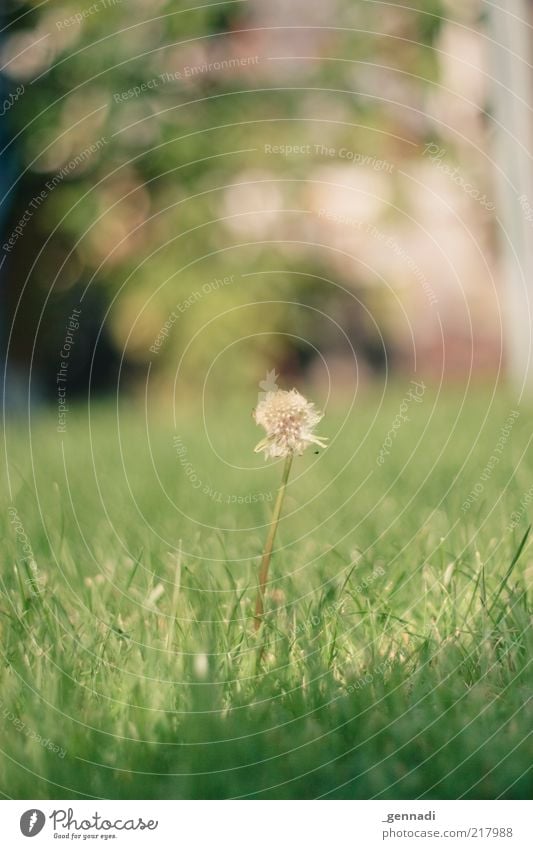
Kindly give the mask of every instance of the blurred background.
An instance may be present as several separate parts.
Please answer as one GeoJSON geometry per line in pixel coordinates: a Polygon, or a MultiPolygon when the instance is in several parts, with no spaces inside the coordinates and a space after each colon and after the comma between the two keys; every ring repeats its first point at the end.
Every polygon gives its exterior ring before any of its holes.
{"type": "Polygon", "coordinates": [[[174,380],[185,398],[208,385],[213,395],[254,386],[273,369],[285,385],[303,380],[328,392],[342,393],[403,373],[450,384],[499,380],[503,372],[528,381],[530,320],[528,292],[533,211],[529,147],[531,28],[522,20],[531,10],[526,0],[504,10],[477,0],[410,0],[406,4],[371,0],[244,0],[208,4],[170,0],[80,0],[72,3],[5,0],[0,38],[1,136],[0,356],[7,407],[57,400],[57,388],[68,383],[68,401],[90,394],[143,393],[149,373],[153,395],[164,398],[174,380]]]}

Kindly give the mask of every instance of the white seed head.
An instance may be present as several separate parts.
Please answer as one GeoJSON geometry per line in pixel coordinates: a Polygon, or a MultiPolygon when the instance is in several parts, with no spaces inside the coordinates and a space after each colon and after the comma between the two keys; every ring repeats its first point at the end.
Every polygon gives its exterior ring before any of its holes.
{"type": "Polygon", "coordinates": [[[267,392],[260,401],[253,413],[255,422],[266,430],[266,435],[255,448],[255,452],[264,451],[266,458],[276,458],[285,457],[290,454],[301,454],[309,445],[314,444],[321,447],[325,447],[325,439],[314,435],[313,430],[323,417],[322,413],[317,411],[313,403],[307,401],[295,388],[290,391],[279,390],[267,392]]]}

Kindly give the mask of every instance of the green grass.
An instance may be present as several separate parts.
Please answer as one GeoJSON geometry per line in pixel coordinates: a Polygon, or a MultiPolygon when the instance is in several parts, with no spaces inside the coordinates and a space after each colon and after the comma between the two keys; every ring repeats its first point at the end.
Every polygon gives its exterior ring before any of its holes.
{"type": "Polygon", "coordinates": [[[13,798],[524,798],[531,795],[531,674],[531,553],[526,493],[533,483],[530,412],[524,408],[496,456],[500,430],[516,402],[479,393],[438,396],[428,389],[421,403],[412,403],[382,465],[375,462],[404,395],[401,387],[382,404],[375,394],[361,395],[351,413],[343,403],[329,411],[318,432],[333,437],[328,450],[296,459],[272,562],[265,625],[258,637],[251,627],[257,568],[269,516],[282,465],[266,464],[251,450],[260,436],[249,417],[250,401],[212,406],[197,415],[177,413],[178,428],[160,411],[123,407],[118,424],[114,407],[93,408],[90,423],[82,411],[69,413],[66,434],[59,436],[52,413],[33,418],[30,441],[27,424],[9,424],[2,496],[3,536],[0,607],[1,674],[0,679],[1,793],[13,798]],[[483,486],[466,510],[461,507],[477,483],[483,486]],[[24,544],[29,545],[36,565],[29,568],[24,544]],[[499,460],[481,479],[492,455],[499,460]]]}

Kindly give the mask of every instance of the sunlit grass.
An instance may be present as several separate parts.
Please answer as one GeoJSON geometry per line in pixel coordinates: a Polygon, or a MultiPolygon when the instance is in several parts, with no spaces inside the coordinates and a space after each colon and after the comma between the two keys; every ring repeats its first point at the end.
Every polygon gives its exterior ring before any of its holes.
{"type": "Polygon", "coordinates": [[[257,436],[245,402],[206,422],[209,444],[200,415],[180,415],[178,430],[141,410],[123,409],[118,426],[112,408],[94,409],[90,427],[82,411],[70,413],[66,434],[60,438],[52,414],[34,420],[31,444],[24,428],[8,427],[7,454],[12,501],[4,480],[4,538],[0,603],[2,756],[0,789],[10,797],[299,798],[525,797],[530,794],[530,712],[531,596],[525,592],[532,573],[525,496],[532,482],[530,413],[522,410],[482,488],[466,510],[461,507],[482,476],[514,403],[484,395],[438,397],[428,390],[398,430],[384,464],[375,462],[404,395],[401,386],[380,409],[377,395],[363,396],[347,419],[343,404],[327,412],[328,450],[295,460],[269,577],[264,626],[257,635],[252,625],[259,559],[281,470],[252,453],[257,436]]]}

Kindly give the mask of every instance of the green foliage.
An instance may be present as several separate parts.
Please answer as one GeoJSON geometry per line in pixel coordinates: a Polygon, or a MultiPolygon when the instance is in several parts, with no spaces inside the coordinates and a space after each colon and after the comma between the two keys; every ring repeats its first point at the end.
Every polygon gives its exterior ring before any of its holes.
{"type": "MultiPolygon", "coordinates": [[[[237,2],[181,8],[177,2],[147,4],[127,1],[106,6],[77,23],[64,23],[87,8],[83,5],[31,4],[32,10],[6,29],[6,42],[19,32],[47,36],[45,57],[34,71],[25,74],[22,59],[18,73],[27,90],[7,116],[17,137],[21,171],[12,225],[22,216],[30,198],[86,149],[103,138],[106,143],[65,176],[34,215],[17,250],[30,257],[46,242],[23,300],[21,321],[33,329],[48,294],[40,325],[55,327],[54,300],[66,291],[74,302],[91,284],[114,309],[110,330],[117,349],[132,363],[172,370],[198,325],[213,314],[236,308],[247,298],[234,286],[203,309],[194,309],[180,324],[181,332],[173,332],[157,360],[150,357],[149,346],[173,307],[214,277],[271,270],[325,273],[367,301],[368,268],[333,269],[331,253],[304,241],[298,211],[309,219],[309,194],[323,156],[282,157],[265,154],[264,145],[321,143],[395,161],[412,153],[412,145],[399,143],[406,135],[379,84],[367,78],[371,61],[414,90],[437,76],[431,45],[438,27],[438,3],[420,10],[396,9],[397,30],[380,34],[381,14],[374,4],[339,2],[339,25],[328,26],[317,42],[312,30],[306,30],[313,59],[283,66],[270,56],[271,45],[253,34],[255,5],[237,2]],[[277,224],[257,224],[267,202],[258,192],[262,181],[279,191],[277,224]],[[210,65],[249,58],[250,67],[217,70],[210,65]],[[228,186],[249,183],[240,196],[228,199],[228,186]],[[131,326],[141,308],[142,320],[131,326]]],[[[251,320],[250,331],[269,328],[271,337],[250,344],[249,359],[261,370],[265,359],[279,362],[292,354],[295,318],[264,298],[260,320],[251,320]]],[[[304,277],[287,277],[283,291],[285,298],[305,304],[311,299],[327,311],[334,292],[323,282],[319,287],[304,277]]],[[[219,352],[229,322],[215,322],[197,357],[184,363],[184,373],[192,378],[219,352]]],[[[55,373],[58,338],[37,338],[38,361],[55,373]]],[[[9,265],[13,289],[19,291],[26,271],[15,251],[9,265]]]]}

